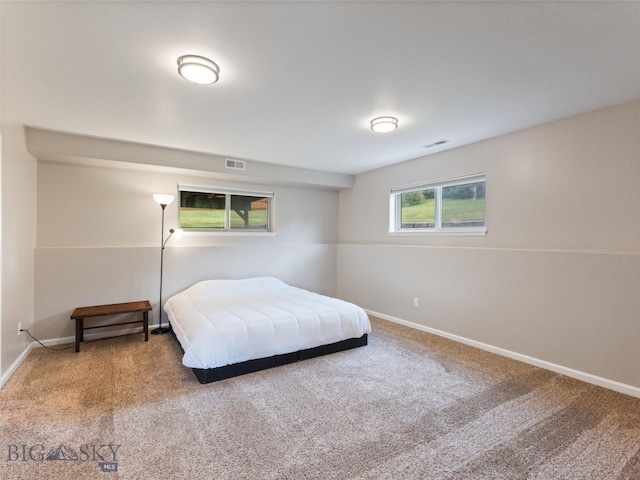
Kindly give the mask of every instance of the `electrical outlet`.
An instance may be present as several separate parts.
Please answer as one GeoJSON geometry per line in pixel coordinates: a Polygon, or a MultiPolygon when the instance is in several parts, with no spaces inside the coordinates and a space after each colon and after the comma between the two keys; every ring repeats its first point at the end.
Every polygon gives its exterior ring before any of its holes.
{"type": "Polygon", "coordinates": [[[414,297],[414,299],[413,303],[414,307],[418,307],[419,305],[419,299],[418,297],[414,297]]]}
{"type": "Polygon", "coordinates": [[[18,327],[18,335],[21,335],[22,329],[22,324],[23,323],[19,322],[18,327]]]}

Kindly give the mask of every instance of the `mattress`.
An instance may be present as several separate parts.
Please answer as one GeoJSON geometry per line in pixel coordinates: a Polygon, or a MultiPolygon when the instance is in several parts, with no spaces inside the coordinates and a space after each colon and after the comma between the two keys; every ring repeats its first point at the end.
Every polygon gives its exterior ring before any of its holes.
{"type": "Polygon", "coordinates": [[[182,363],[187,367],[197,369],[210,369],[261,358],[290,353],[363,336],[372,330],[367,313],[357,305],[335,298],[322,295],[289,285],[273,276],[237,280],[211,280],[200,282],[171,297],[164,306],[173,330],[184,352],[182,363]]]}

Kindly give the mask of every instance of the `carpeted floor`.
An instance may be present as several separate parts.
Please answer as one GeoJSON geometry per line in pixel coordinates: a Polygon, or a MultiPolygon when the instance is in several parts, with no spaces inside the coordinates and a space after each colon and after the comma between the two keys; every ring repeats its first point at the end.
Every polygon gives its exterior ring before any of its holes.
{"type": "Polygon", "coordinates": [[[35,349],[0,392],[2,454],[0,475],[2,479],[401,479],[640,479],[640,399],[629,397],[431,335],[373,318],[369,346],[206,385],[199,384],[191,371],[181,366],[179,350],[170,335],[152,336],[146,344],[140,334],[83,344],[80,353],[35,349]]]}

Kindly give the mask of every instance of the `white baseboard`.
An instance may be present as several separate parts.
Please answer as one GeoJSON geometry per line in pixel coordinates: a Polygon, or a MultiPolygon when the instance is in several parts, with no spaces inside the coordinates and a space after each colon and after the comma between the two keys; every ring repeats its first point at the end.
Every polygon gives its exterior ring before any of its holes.
{"type": "Polygon", "coordinates": [[[0,378],[0,388],[2,388],[15,372],[22,363],[27,357],[31,350],[34,346],[35,342],[33,342],[25,347],[25,348],[22,352],[9,368],[0,378]]]}
{"type": "MultiPolygon", "coordinates": [[[[366,309],[368,314],[385,320],[446,338],[464,344],[513,359],[558,373],[573,378],[635,397],[640,398],[640,388],[593,375],[532,357],[449,333],[395,317],[366,309]]],[[[27,346],[16,360],[0,379],[0,388],[2,388],[28,355],[33,348],[40,346],[37,342],[33,342],[27,346]]],[[[95,340],[112,336],[136,333],[141,333],[140,326],[118,330],[95,332],[85,332],[85,340],[95,340]]],[[[53,346],[71,343],[75,343],[75,335],[42,341],[45,346],[53,346]]],[[[158,325],[149,325],[149,330],[158,325]]]]}
{"type": "MultiPolygon", "coordinates": [[[[67,344],[75,343],[75,335],[71,336],[52,339],[42,340],[42,345],[34,341],[27,345],[23,351],[4,374],[0,378],[0,388],[2,388],[15,372],[27,357],[33,348],[40,348],[43,346],[50,347],[67,344]]],[[[117,329],[85,332],[84,337],[85,341],[89,341],[116,336],[138,333],[142,333],[142,326],[117,329]]],[[[157,327],[157,324],[153,325],[149,324],[149,329],[150,333],[153,328],[157,327]]]]}
{"type": "Polygon", "coordinates": [[[529,364],[589,383],[635,397],[640,398],[640,388],[618,382],[566,367],[491,345],[480,342],[405,320],[387,315],[377,312],[366,310],[368,314],[389,321],[449,339],[464,344],[529,364]]]}

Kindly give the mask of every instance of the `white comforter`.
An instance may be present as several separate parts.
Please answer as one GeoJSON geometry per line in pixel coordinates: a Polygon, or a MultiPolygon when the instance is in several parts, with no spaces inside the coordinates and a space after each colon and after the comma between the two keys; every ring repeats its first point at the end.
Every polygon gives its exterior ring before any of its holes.
{"type": "Polygon", "coordinates": [[[241,280],[211,280],[198,283],[169,299],[164,306],[173,329],[184,351],[183,364],[191,368],[208,369],[259,358],[263,358],[332,343],[351,338],[358,338],[371,331],[369,319],[363,309],[351,303],[293,287],[275,278],[260,277],[241,280]]]}

